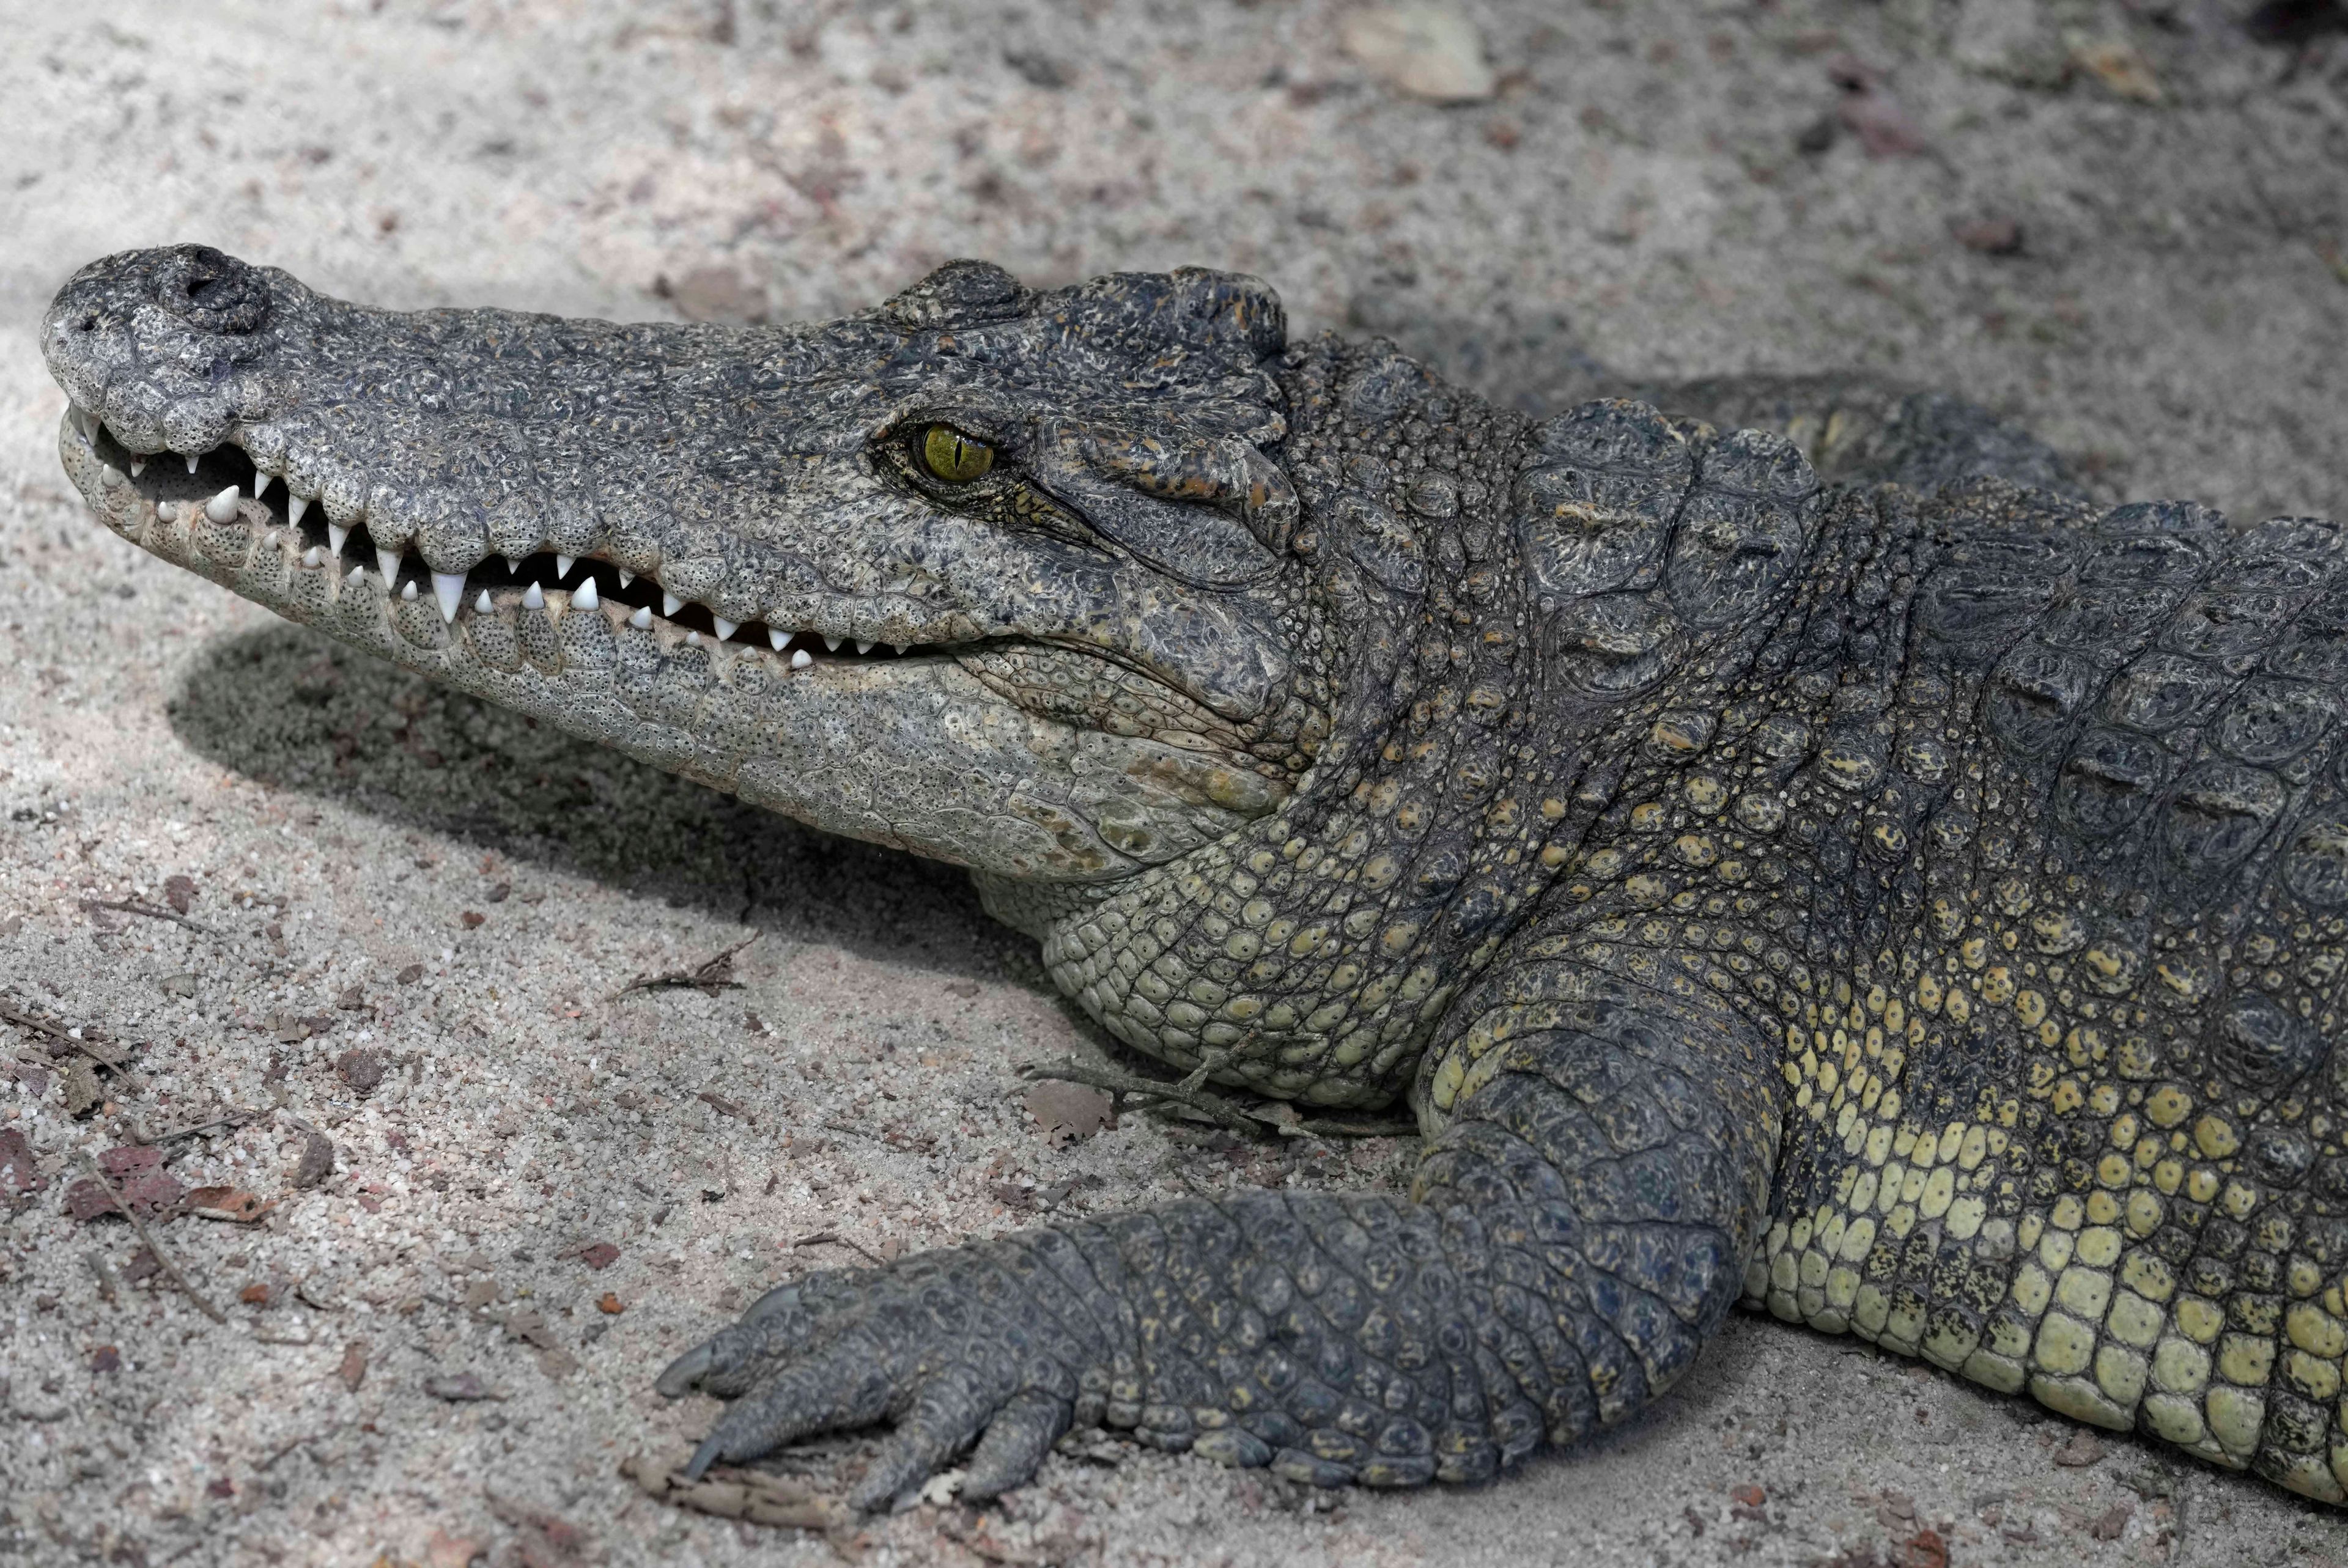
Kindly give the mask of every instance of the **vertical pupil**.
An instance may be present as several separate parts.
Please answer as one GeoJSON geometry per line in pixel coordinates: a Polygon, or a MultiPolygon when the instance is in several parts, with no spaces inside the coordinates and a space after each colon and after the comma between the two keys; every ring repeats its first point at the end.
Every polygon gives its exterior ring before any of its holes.
{"type": "Polygon", "coordinates": [[[967,436],[949,425],[938,424],[929,427],[922,441],[922,456],[932,473],[950,483],[966,483],[985,474],[992,466],[992,450],[986,445],[967,436]]]}

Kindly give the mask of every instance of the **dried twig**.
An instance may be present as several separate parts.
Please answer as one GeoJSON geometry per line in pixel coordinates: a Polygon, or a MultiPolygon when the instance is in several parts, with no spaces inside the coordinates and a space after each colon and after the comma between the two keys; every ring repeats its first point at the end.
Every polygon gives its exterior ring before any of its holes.
{"type": "Polygon", "coordinates": [[[138,1080],[129,1069],[126,1054],[110,1051],[98,1043],[77,1037],[66,1028],[32,1016],[5,1003],[0,1003],[0,1018],[57,1040],[118,1075],[129,1088],[140,1089],[138,1080]]]}
{"type": "Polygon", "coordinates": [[[225,1325],[227,1320],[223,1313],[199,1291],[188,1277],[159,1245],[134,1208],[121,1197],[94,1159],[84,1152],[80,1156],[89,1173],[117,1208],[129,1220],[139,1239],[158,1263],[195,1306],[216,1323],[225,1325]]]}
{"type": "Polygon", "coordinates": [[[107,910],[172,922],[207,935],[219,935],[212,927],[172,910],[147,904],[136,899],[110,900],[84,899],[81,904],[84,910],[107,910]]]}
{"type": "Polygon", "coordinates": [[[25,1013],[5,1003],[0,1003],[0,1018],[43,1034],[79,1046],[84,1043],[71,1036],[67,1029],[25,1013]]]}
{"type": "Polygon", "coordinates": [[[1282,1135],[1365,1139],[1385,1137],[1416,1136],[1420,1130],[1416,1123],[1403,1120],[1359,1122],[1305,1118],[1293,1123],[1279,1126],[1278,1131],[1282,1135]]]}
{"type": "Polygon", "coordinates": [[[690,970],[674,969],[656,975],[640,976],[613,993],[613,1000],[633,991],[659,989],[694,989],[714,996],[718,989],[741,988],[742,982],[733,978],[731,962],[736,955],[760,938],[762,932],[752,934],[690,970]]]}
{"type": "Polygon", "coordinates": [[[84,1255],[84,1262],[96,1279],[100,1300],[111,1305],[118,1299],[118,1281],[113,1270],[101,1252],[94,1249],[84,1255]]]}
{"type": "Polygon", "coordinates": [[[232,1107],[221,1114],[207,1120],[159,1132],[149,1130],[143,1124],[133,1122],[131,1135],[134,1142],[149,1145],[160,1144],[220,1129],[239,1127],[267,1113],[261,1110],[232,1107]]]}
{"type": "Polygon", "coordinates": [[[793,1250],[805,1246],[819,1245],[829,1245],[848,1248],[860,1255],[876,1266],[886,1266],[886,1260],[853,1240],[829,1231],[819,1231],[799,1238],[790,1244],[793,1250]]]}
{"type": "Polygon", "coordinates": [[[296,1450],[328,1434],[300,1434],[258,1462],[257,1469],[266,1471],[296,1450]]]}
{"type": "Polygon", "coordinates": [[[1110,1069],[1094,1068],[1070,1060],[1052,1064],[1026,1064],[1016,1070],[1023,1080],[1069,1081],[1109,1091],[1113,1096],[1132,1096],[1147,1104],[1166,1102],[1191,1110],[1228,1130],[1256,1138],[1270,1136],[1273,1124],[1189,1083],[1152,1080],[1110,1069]]]}

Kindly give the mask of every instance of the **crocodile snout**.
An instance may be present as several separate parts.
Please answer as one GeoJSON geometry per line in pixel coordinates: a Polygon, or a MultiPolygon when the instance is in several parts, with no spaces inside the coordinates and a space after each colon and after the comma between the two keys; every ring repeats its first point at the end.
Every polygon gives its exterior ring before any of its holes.
{"type": "Polygon", "coordinates": [[[44,322],[42,347],[52,374],[77,406],[97,416],[136,451],[207,452],[225,438],[236,421],[259,415],[274,401],[277,389],[267,367],[271,346],[300,287],[283,274],[268,272],[206,246],[185,244],[117,254],[83,269],[59,292],[44,322]]]}

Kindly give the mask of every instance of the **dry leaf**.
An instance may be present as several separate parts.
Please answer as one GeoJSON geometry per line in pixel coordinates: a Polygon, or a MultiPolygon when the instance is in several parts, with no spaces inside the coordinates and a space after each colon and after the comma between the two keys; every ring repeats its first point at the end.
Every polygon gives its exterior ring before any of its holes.
{"type": "Polygon", "coordinates": [[[2071,1468],[2085,1468],[2097,1463],[2105,1455],[2105,1447],[2091,1432],[2081,1430],[2075,1433],[2066,1444],[2054,1452],[2053,1459],[2055,1465],[2071,1468]]]}
{"type": "Polygon", "coordinates": [[[2081,45],[2071,56],[2074,64],[2096,78],[2107,90],[2118,97],[2147,104],[2160,104],[2165,96],[2153,67],[2133,45],[2120,40],[2081,45]]]}
{"type": "Polygon", "coordinates": [[[366,1340],[352,1340],[346,1347],[337,1370],[337,1375],[348,1392],[356,1392],[364,1382],[368,1366],[369,1348],[366,1340]]]}
{"type": "Polygon", "coordinates": [[[259,1220],[277,1206],[275,1200],[264,1201],[252,1192],[223,1185],[198,1187],[187,1194],[188,1210],[198,1217],[249,1225],[259,1220]]]}
{"type": "Polygon", "coordinates": [[[699,1481],[685,1481],[681,1473],[685,1459],[665,1465],[640,1455],[623,1463],[621,1471],[648,1494],[674,1505],[711,1515],[767,1525],[821,1531],[849,1522],[840,1503],[814,1492],[801,1481],[764,1471],[719,1467],[719,1471],[699,1481]]]}
{"type": "Polygon", "coordinates": [[[384,1070],[381,1057],[374,1051],[355,1049],[343,1053],[336,1061],[336,1072],[353,1091],[362,1095],[371,1092],[383,1081],[384,1070]]]}
{"type": "Polygon", "coordinates": [[[1059,1081],[1040,1081],[1026,1090],[1025,1103],[1047,1142],[1056,1146],[1089,1138],[1108,1123],[1114,1105],[1108,1094],[1088,1086],[1059,1081]]]}
{"type": "Polygon", "coordinates": [[[519,1556],[525,1568],[568,1568],[587,1563],[591,1541],[585,1532],[555,1514],[516,1499],[507,1498],[491,1490],[484,1492],[491,1514],[518,1532],[519,1556]]]}
{"type": "Polygon", "coordinates": [[[427,1378],[423,1385],[426,1392],[437,1398],[454,1402],[503,1399],[501,1395],[490,1389],[474,1373],[466,1373],[427,1378]]]}
{"type": "Polygon", "coordinates": [[[316,1185],[333,1173],[335,1158],[335,1145],[327,1139],[315,1132],[304,1134],[303,1148],[291,1176],[291,1184],[299,1190],[316,1185]]]}
{"type": "Polygon", "coordinates": [[[34,1152],[29,1142],[19,1129],[0,1127],[0,1190],[15,1194],[27,1194],[41,1190],[46,1180],[38,1173],[34,1152]]]}
{"type": "Polygon", "coordinates": [[[88,1060],[77,1057],[67,1061],[62,1069],[63,1092],[68,1115],[77,1118],[83,1116],[101,1103],[102,1096],[92,1065],[88,1060]]]}
{"type": "Polygon", "coordinates": [[[1359,8],[1345,15],[1340,36],[1345,52],[1407,94],[1438,102],[1455,103],[1487,100],[1497,92],[1498,79],[1485,55],[1483,40],[1475,23],[1453,5],[1424,3],[1359,8]]]}

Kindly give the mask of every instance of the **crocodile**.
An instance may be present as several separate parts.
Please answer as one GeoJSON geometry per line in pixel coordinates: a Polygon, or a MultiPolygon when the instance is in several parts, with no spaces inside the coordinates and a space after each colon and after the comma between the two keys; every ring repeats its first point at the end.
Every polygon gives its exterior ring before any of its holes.
{"type": "Polygon", "coordinates": [[[860,314],[767,328],[592,323],[496,310],[372,311],[200,246],[119,253],[75,273],[43,322],[67,474],[118,536],[332,639],[814,825],[968,867],[988,913],[1037,941],[1051,979],[1111,1037],[1204,1097],[1244,1092],[1335,1114],[1406,1104],[1425,1141],[1408,1193],[1251,1190],[1068,1222],[783,1283],[658,1376],[659,1391],[723,1400],[690,1473],[834,1429],[889,1429],[850,1501],[879,1508],[954,1462],[972,1501],[1018,1486],[1075,1427],[1324,1486],[1476,1482],[1630,1416],[1674,1385],[1735,1305],[1889,1350],[2337,1505],[2348,1479],[2348,1054],[2333,1050],[2348,960],[2348,548],[2333,523],[2295,517],[2238,530],[2195,503],[2094,504],[1954,404],[1900,405],[1835,479],[1791,436],[1599,396],[1539,418],[1457,387],[1384,341],[1291,340],[1277,294],[1251,277],[1193,269],[1032,290],[997,266],[954,261],[860,314]]]}

